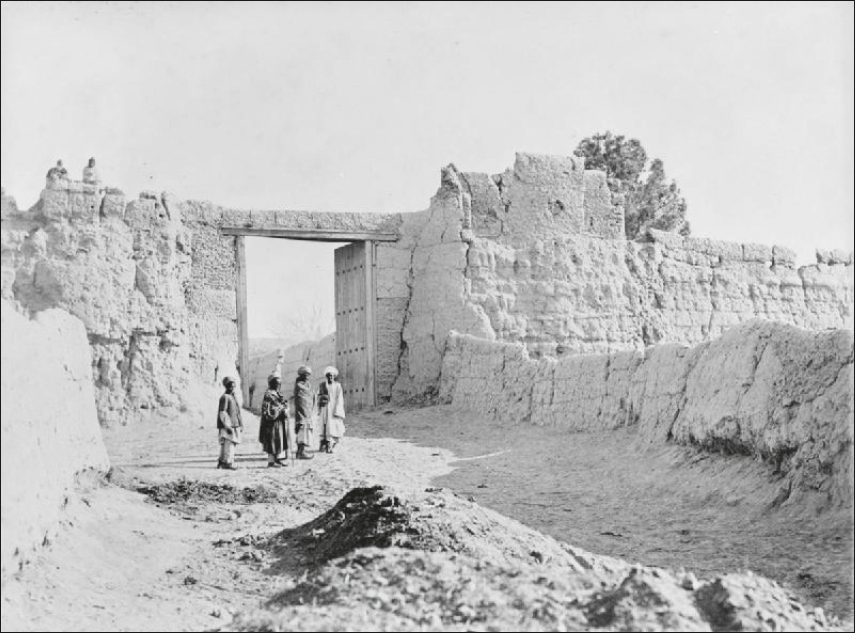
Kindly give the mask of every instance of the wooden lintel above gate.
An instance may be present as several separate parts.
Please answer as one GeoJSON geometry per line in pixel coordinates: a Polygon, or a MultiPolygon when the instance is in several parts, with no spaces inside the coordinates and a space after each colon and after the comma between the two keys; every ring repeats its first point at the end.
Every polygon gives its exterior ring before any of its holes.
{"type": "Polygon", "coordinates": [[[317,241],[340,242],[369,241],[396,241],[400,238],[397,233],[327,229],[277,228],[260,228],[238,227],[221,227],[220,231],[222,235],[245,236],[255,236],[317,241]]]}

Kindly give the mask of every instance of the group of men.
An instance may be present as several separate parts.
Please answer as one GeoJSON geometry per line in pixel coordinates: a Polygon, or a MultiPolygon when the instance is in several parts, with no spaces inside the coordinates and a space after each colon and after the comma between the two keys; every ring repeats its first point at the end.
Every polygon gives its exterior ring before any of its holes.
{"type": "MultiPolygon", "coordinates": [[[[329,366],[324,369],[324,378],[316,392],[310,380],[312,372],[310,367],[303,365],[298,369],[293,392],[292,404],[281,391],[282,382],[280,373],[275,372],[268,377],[268,388],[263,397],[259,433],[259,441],[268,457],[267,464],[269,468],[279,468],[290,465],[292,459],[312,459],[316,423],[320,434],[319,451],[332,454],[345,432],[345,421],[344,399],[341,384],[337,381],[338,373],[337,368],[329,366]]],[[[241,443],[242,425],[240,407],[234,394],[236,380],[227,376],[223,381],[225,392],[219,399],[217,423],[220,446],[220,453],[217,468],[236,470],[234,462],[235,445],[241,443]]]]}

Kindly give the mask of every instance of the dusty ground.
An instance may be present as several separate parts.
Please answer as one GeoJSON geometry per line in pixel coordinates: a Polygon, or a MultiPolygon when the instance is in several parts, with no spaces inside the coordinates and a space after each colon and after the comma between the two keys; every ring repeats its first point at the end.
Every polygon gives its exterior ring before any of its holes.
{"type": "Polygon", "coordinates": [[[276,574],[259,543],[284,529],[300,525],[329,509],[352,486],[379,483],[417,490],[436,485],[448,487],[539,530],[585,549],[647,564],[692,569],[700,576],[749,568],[788,585],[808,603],[850,619],[852,615],[852,513],[814,512],[819,500],[806,497],[771,509],[781,486],[763,465],[741,457],[709,456],[679,447],[638,447],[632,430],[606,434],[572,434],[554,429],[504,428],[447,406],[424,409],[375,411],[350,419],[348,435],[338,452],[284,469],[269,469],[254,440],[258,423],[251,421],[238,455],[239,472],[216,471],[215,430],[190,420],[109,430],[104,434],[115,470],[113,481],[132,490],[145,490],[148,497],[116,487],[89,486],[69,511],[69,523],[58,538],[4,588],[3,630],[198,630],[228,625],[232,613],[257,606],[294,582],[279,561],[276,574]]]}
{"type": "Polygon", "coordinates": [[[571,433],[555,428],[505,427],[448,406],[387,413],[366,413],[351,428],[362,437],[400,437],[424,446],[435,446],[455,451],[454,471],[435,480],[436,485],[444,486],[552,536],[588,550],[645,564],[674,568],[684,567],[705,576],[743,569],[755,571],[792,588],[804,601],[851,619],[853,596],[853,511],[820,511],[825,499],[809,495],[796,496],[776,507],[786,485],[764,465],[744,456],[721,456],[675,446],[641,446],[632,428],[609,433],[571,433]]]}
{"type": "Polygon", "coordinates": [[[83,485],[80,498],[69,507],[67,521],[57,538],[3,587],[2,630],[48,631],[65,630],[95,631],[110,630],[144,631],[212,629],[228,623],[233,613],[254,608],[292,580],[288,575],[268,573],[255,542],[286,528],[307,522],[334,505],[353,486],[392,480],[403,488],[424,489],[435,476],[449,472],[452,453],[392,439],[372,440],[349,437],[345,451],[296,463],[289,469],[269,469],[256,441],[258,419],[249,414],[245,443],[238,448],[238,472],[216,470],[216,431],[192,421],[158,420],[104,431],[113,469],[112,485],[83,485]],[[167,503],[159,503],[133,490],[154,488],[167,503]],[[230,488],[240,492],[248,488],[253,493],[228,500],[230,488]],[[260,496],[262,503],[244,502],[260,496]]]}

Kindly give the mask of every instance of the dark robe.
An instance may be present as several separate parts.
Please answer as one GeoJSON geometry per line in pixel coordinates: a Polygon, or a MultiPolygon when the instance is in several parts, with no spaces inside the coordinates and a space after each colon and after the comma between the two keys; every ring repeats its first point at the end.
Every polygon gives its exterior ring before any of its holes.
{"type": "Polygon", "coordinates": [[[265,452],[277,456],[287,450],[286,428],[287,418],[287,401],[277,390],[269,389],[265,392],[262,404],[262,412],[259,430],[259,440],[262,444],[265,452]]]}

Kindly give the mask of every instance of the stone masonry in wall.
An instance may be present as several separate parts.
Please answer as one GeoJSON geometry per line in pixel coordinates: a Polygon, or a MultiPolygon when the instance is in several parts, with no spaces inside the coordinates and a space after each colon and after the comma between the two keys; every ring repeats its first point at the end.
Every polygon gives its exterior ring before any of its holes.
{"type": "Polygon", "coordinates": [[[520,154],[512,168],[497,176],[458,171],[452,164],[442,170],[440,186],[426,210],[402,214],[234,210],[203,202],[177,200],[173,195],[144,193],[129,202],[119,189],[99,189],[77,182],[46,190],[30,211],[19,211],[11,198],[2,197],[2,296],[27,313],[58,306],[83,320],[90,340],[99,416],[103,425],[123,421],[130,412],[159,407],[183,407],[183,394],[193,382],[216,386],[225,374],[235,372],[238,355],[236,238],[223,229],[290,229],[381,233],[393,239],[375,242],[376,387],[380,402],[436,395],[449,331],[454,330],[487,340],[522,344],[533,357],[635,350],[660,342],[694,344],[714,338],[744,319],[761,317],[811,329],[852,328],[852,256],[834,251],[819,254],[817,264],[796,269],[793,254],[781,247],[719,242],[652,231],[645,242],[626,242],[622,207],[614,203],[602,172],[585,170],[581,158],[520,154]]]}

